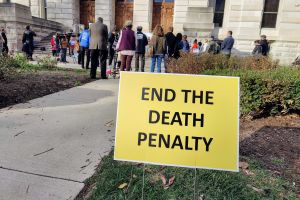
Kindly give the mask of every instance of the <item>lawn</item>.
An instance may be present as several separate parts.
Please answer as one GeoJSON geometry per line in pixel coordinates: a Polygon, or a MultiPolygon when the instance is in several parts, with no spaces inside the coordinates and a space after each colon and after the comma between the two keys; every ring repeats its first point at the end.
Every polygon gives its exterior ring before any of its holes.
{"type": "MultiPolygon", "coordinates": [[[[244,157],[243,160],[250,166],[240,170],[240,173],[213,171],[200,169],[186,169],[182,168],[145,165],[145,172],[144,199],[153,200],[190,199],[226,199],[239,200],[243,199],[247,200],[254,199],[260,200],[267,199],[297,199],[294,183],[287,181],[280,177],[265,169],[255,160],[244,157]],[[175,182],[167,189],[164,187],[161,178],[163,174],[168,179],[175,176],[175,182]],[[195,178],[195,171],[196,173],[196,181],[195,178]]],[[[100,200],[127,199],[142,199],[144,164],[134,164],[123,162],[114,161],[112,154],[103,158],[101,165],[95,175],[86,183],[89,187],[85,197],[78,197],[78,199],[100,200]]]]}

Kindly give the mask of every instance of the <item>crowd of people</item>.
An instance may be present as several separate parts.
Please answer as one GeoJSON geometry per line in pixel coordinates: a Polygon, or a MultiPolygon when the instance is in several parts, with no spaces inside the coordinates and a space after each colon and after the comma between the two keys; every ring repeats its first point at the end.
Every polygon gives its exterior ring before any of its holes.
{"type": "MultiPolygon", "coordinates": [[[[223,41],[219,40],[214,37],[200,41],[196,39],[190,44],[187,36],[181,33],[173,34],[173,27],[169,27],[166,34],[162,26],[158,25],[156,26],[150,36],[143,33],[143,27],[137,26],[136,31],[133,30],[133,25],[132,21],[127,21],[122,30],[117,31],[115,26],[109,33],[107,27],[103,22],[103,18],[99,18],[97,22],[84,29],[77,37],[72,31],[67,34],[53,36],[51,41],[53,56],[58,56],[61,51],[61,62],[66,62],[67,51],[69,48],[69,55],[77,57],[78,62],[84,70],[89,68],[91,62],[91,78],[96,78],[96,69],[100,64],[101,70],[101,78],[106,79],[107,63],[108,61],[109,71],[115,67],[123,71],[132,71],[130,70],[145,72],[145,64],[146,52],[148,52],[151,58],[150,72],[162,72],[162,64],[165,59],[173,58],[177,59],[183,54],[189,53],[198,54],[209,53],[218,54],[220,53],[230,57],[235,42],[232,31],[228,31],[227,36],[223,41]],[[132,62],[135,57],[135,65],[133,70],[132,66],[132,62]]],[[[257,55],[267,56],[269,49],[269,45],[265,35],[263,35],[260,40],[255,41],[255,47],[252,54],[257,55]]]]}
{"type": "MultiPolygon", "coordinates": [[[[101,78],[106,79],[107,77],[107,59],[109,68],[108,69],[117,68],[123,71],[132,71],[130,70],[145,72],[145,64],[146,52],[148,52],[151,58],[150,72],[162,72],[162,65],[166,59],[172,58],[177,59],[184,54],[188,53],[199,54],[207,53],[218,54],[220,53],[230,57],[235,42],[232,31],[228,31],[227,36],[223,41],[219,40],[214,37],[200,41],[196,39],[190,44],[187,36],[181,33],[173,34],[173,27],[169,27],[166,34],[162,26],[157,25],[151,34],[147,34],[143,33],[143,27],[137,26],[136,31],[133,30],[133,25],[132,21],[127,21],[122,30],[117,31],[115,26],[109,33],[107,26],[103,23],[103,19],[99,18],[97,22],[87,27],[79,34],[75,34],[71,29],[69,33],[60,34],[58,33],[52,37],[50,42],[53,57],[62,62],[67,64],[67,55],[73,57],[74,63],[80,64],[83,69],[90,69],[91,63],[91,79],[96,77],[97,67],[101,66],[101,78]],[[135,57],[135,68],[132,70],[132,62],[135,57]]],[[[32,60],[32,56],[34,49],[34,42],[35,32],[31,30],[30,26],[27,26],[22,38],[23,46],[23,50],[29,60],[32,60]]],[[[262,35],[260,40],[256,40],[254,49],[252,54],[256,56],[267,56],[269,51],[269,44],[265,35],[262,35]]],[[[0,54],[8,52],[6,32],[2,28],[0,36],[0,54]]]]}

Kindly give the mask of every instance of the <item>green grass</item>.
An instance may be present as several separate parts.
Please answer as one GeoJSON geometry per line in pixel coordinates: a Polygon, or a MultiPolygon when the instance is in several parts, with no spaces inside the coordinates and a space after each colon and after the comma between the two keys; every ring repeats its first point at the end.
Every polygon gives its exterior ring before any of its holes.
{"type": "MultiPolygon", "coordinates": [[[[197,169],[196,192],[197,200],[200,195],[204,195],[205,199],[210,200],[221,200],[226,199],[235,200],[253,200],[282,199],[296,200],[297,198],[294,192],[295,188],[290,182],[272,174],[266,170],[262,169],[257,162],[246,158],[242,158],[249,163],[249,170],[252,175],[246,175],[242,172],[238,173],[214,171],[197,169]],[[261,191],[255,191],[255,188],[259,189],[261,191]]],[[[143,180],[143,165],[114,161],[111,153],[110,155],[103,158],[101,165],[95,175],[86,183],[95,187],[90,193],[89,200],[116,200],[131,199],[129,200],[141,199],[143,180]],[[121,189],[117,188],[124,183],[130,184],[128,188],[121,189]]],[[[194,178],[195,170],[191,169],[146,165],[144,193],[144,199],[151,200],[190,200],[194,199],[194,178]],[[169,178],[175,176],[175,183],[167,191],[163,188],[160,176],[161,172],[169,178]]]]}

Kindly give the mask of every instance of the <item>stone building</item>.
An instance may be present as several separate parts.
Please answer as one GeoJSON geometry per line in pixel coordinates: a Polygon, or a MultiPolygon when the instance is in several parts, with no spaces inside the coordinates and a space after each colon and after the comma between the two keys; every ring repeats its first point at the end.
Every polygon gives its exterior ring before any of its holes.
{"type": "Polygon", "coordinates": [[[195,38],[206,38],[212,35],[221,39],[225,37],[227,31],[232,30],[236,41],[234,53],[239,54],[249,54],[253,48],[253,41],[259,39],[262,34],[266,35],[271,42],[271,55],[285,64],[291,63],[300,52],[300,0],[193,0],[0,0],[0,1],[8,1],[21,4],[30,7],[33,16],[61,23],[68,29],[76,27],[79,24],[88,24],[94,22],[97,17],[103,17],[105,22],[110,28],[115,25],[119,28],[123,27],[124,22],[129,19],[133,20],[135,26],[139,25],[143,26],[145,32],[150,32],[156,24],[160,24],[165,28],[173,26],[176,32],[181,32],[187,34],[191,40],[195,38]]]}

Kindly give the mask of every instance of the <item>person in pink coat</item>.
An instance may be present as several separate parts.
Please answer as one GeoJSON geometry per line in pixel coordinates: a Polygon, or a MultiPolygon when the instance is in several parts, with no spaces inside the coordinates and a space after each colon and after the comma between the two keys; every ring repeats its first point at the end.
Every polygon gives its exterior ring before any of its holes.
{"type": "Polygon", "coordinates": [[[57,55],[57,49],[56,40],[56,36],[54,35],[51,39],[51,43],[50,41],[51,44],[51,48],[53,57],[56,57],[57,55]]]}

